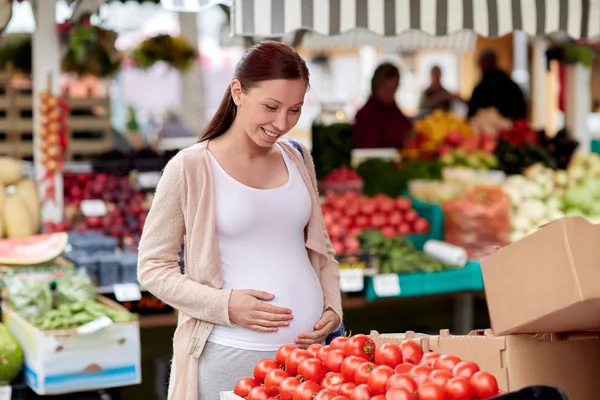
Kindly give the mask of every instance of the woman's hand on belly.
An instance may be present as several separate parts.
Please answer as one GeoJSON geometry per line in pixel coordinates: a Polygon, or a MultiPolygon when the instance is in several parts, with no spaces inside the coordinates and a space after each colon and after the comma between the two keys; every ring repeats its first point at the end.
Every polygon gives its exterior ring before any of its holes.
{"type": "Polygon", "coordinates": [[[260,332],[276,332],[279,327],[289,326],[289,322],[293,317],[289,309],[265,303],[274,299],[274,295],[268,293],[263,291],[251,290],[233,290],[229,300],[229,318],[233,324],[241,326],[260,332]]]}
{"type": "Polygon", "coordinates": [[[329,309],[324,311],[321,319],[315,324],[313,332],[300,333],[295,340],[296,345],[301,348],[306,348],[312,344],[319,344],[324,342],[328,335],[335,331],[341,322],[337,314],[329,309]]]}

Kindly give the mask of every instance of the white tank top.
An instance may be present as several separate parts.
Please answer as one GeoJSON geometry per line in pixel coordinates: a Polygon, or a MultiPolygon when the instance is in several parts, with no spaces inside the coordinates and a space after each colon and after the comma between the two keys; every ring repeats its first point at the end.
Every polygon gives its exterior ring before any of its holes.
{"type": "Polygon", "coordinates": [[[320,281],[309,260],[305,244],[304,229],[311,215],[311,202],[309,192],[295,164],[277,144],[287,166],[289,178],[286,184],[277,188],[264,190],[249,187],[239,182],[225,172],[214,157],[210,155],[215,191],[216,230],[222,263],[223,288],[259,290],[274,294],[275,298],[269,304],[290,308],[294,317],[289,326],[279,328],[278,332],[259,332],[239,326],[216,325],[207,341],[226,346],[257,351],[276,351],[281,345],[292,343],[299,333],[311,332],[323,313],[323,297],[320,281]]]}

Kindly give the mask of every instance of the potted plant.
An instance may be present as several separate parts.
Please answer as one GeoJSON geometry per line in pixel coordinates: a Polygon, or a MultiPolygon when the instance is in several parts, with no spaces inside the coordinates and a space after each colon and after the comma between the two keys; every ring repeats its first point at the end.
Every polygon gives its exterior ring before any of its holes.
{"type": "Polygon", "coordinates": [[[141,41],[133,51],[132,56],[135,65],[140,68],[145,69],[149,68],[157,62],[163,62],[183,73],[187,71],[193,64],[197,56],[197,51],[185,38],[178,36],[173,36],[166,34],[161,34],[141,41]]]}

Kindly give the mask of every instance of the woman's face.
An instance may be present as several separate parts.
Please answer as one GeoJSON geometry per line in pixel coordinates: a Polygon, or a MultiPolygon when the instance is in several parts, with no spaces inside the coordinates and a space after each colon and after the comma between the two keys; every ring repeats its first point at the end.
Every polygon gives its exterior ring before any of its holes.
{"type": "Polygon", "coordinates": [[[298,122],[301,112],[307,87],[306,81],[300,79],[294,80],[277,79],[260,82],[257,86],[246,92],[242,91],[239,81],[235,80],[232,83],[232,95],[238,107],[236,118],[251,139],[258,145],[262,147],[271,147],[277,139],[291,130],[298,122]]]}

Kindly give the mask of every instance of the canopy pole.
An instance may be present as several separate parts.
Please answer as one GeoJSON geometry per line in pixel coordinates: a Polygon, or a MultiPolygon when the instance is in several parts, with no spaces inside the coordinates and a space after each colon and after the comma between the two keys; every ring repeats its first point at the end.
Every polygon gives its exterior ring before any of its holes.
{"type": "MultiPolygon", "coordinates": [[[[46,171],[42,161],[42,155],[40,147],[41,141],[40,136],[42,117],[39,111],[41,92],[48,91],[54,95],[58,95],[61,69],[60,45],[59,36],[56,26],[56,0],[32,0],[32,6],[36,27],[32,38],[33,106],[33,142],[34,150],[33,154],[35,176],[38,181],[38,187],[40,198],[44,198],[48,182],[39,182],[40,178],[44,177],[46,171]],[[49,75],[53,79],[48,79],[49,75]]],[[[61,222],[63,218],[63,178],[61,173],[56,173],[54,178],[55,194],[55,201],[49,200],[42,205],[41,216],[43,222],[61,222]]]]}
{"type": "Polygon", "coordinates": [[[545,129],[548,123],[547,106],[548,89],[547,82],[548,75],[546,57],[545,53],[547,49],[547,41],[543,38],[535,38],[533,42],[532,50],[532,97],[532,119],[533,127],[538,130],[545,129]]]}
{"type": "MultiPolygon", "coordinates": [[[[199,57],[197,57],[192,67],[186,72],[182,74],[181,85],[181,103],[183,118],[193,132],[199,136],[205,125],[205,116],[203,88],[204,90],[202,70],[199,57]]],[[[195,49],[199,51],[199,33],[197,23],[198,14],[190,12],[178,12],[181,36],[188,40],[195,49]]]]}
{"type": "Polygon", "coordinates": [[[578,151],[587,152],[590,150],[590,142],[592,138],[587,125],[587,119],[591,111],[591,69],[580,63],[567,65],[566,77],[567,97],[565,103],[565,120],[567,129],[571,136],[576,139],[579,143],[578,151]]]}

